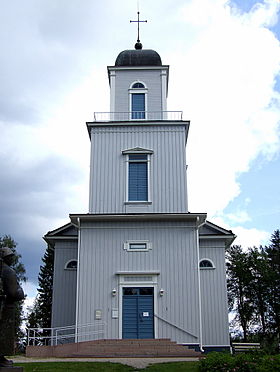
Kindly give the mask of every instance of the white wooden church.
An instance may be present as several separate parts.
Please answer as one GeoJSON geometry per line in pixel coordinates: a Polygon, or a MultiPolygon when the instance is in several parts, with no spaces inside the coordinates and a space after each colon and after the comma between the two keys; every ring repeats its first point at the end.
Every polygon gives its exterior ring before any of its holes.
{"type": "Polygon", "coordinates": [[[44,238],[55,250],[53,294],[52,323],[58,337],[64,332],[61,342],[67,342],[67,329],[71,330],[71,341],[80,342],[101,339],[115,340],[132,339],[166,339],[204,351],[229,349],[228,313],[225,268],[225,249],[235,238],[233,233],[206,220],[206,213],[192,213],[188,208],[186,160],[186,147],[190,122],[183,120],[181,111],[167,111],[167,101],[169,66],[163,64],[157,51],[142,48],[139,39],[133,50],[122,51],[117,57],[114,66],[107,66],[110,90],[110,113],[95,113],[94,121],[86,123],[91,145],[89,203],[89,212],[85,214],[70,214],[70,220],[68,224],[46,234],[44,238]]]}

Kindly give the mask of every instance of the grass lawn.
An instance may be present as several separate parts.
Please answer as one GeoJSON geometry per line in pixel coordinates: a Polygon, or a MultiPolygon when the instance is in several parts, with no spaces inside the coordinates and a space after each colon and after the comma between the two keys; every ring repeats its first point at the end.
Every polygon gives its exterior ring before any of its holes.
{"type": "Polygon", "coordinates": [[[98,371],[103,372],[125,372],[136,371],[133,367],[115,363],[99,362],[41,362],[37,363],[36,362],[32,363],[25,363],[13,364],[16,366],[20,366],[24,367],[24,372],[47,372],[51,371],[64,372],[85,372],[89,371],[96,372],[98,371]]]}
{"type": "Polygon", "coordinates": [[[131,372],[135,371],[156,372],[198,372],[198,362],[175,362],[158,364],[154,364],[149,366],[144,369],[139,369],[117,363],[97,362],[41,362],[37,363],[35,362],[33,363],[23,363],[15,364],[15,366],[20,366],[24,367],[24,372],[49,372],[53,371],[62,372],[103,372],[131,372]]]}
{"type": "Polygon", "coordinates": [[[140,371],[151,372],[198,372],[198,362],[171,362],[169,363],[155,364],[151,365],[146,368],[140,371]]]}

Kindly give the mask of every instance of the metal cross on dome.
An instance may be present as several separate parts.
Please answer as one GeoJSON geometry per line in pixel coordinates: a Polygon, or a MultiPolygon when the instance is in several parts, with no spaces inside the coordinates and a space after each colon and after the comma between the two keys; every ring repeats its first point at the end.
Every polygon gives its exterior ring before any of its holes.
{"type": "Polygon", "coordinates": [[[130,23],[132,23],[137,22],[138,24],[138,35],[137,42],[140,43],[139,30],[139,23],[147,23],[147,20],[141,20],[139,19],[140,13],[139,11],[137,12],[138,16],[138,20],[135,21],[131,20],[130,19],[130,23]]]}

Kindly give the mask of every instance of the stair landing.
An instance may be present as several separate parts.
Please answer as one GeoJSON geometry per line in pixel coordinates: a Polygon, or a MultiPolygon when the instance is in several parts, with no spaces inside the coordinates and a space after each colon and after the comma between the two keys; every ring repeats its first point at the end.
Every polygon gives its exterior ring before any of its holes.
{"type": "Polygon", "coordinates": [[[125,339],[121,340],[117,339],[105,339],[101,340],[91,341],[76,343],[72,343],[54,346],[27,346],[26,351],[26,357],[70,357],[74,358],[105,357],[103,358],[112,357],[201,357],[202,354],[184,345],[180,345],[169,339],[125,339]]]}

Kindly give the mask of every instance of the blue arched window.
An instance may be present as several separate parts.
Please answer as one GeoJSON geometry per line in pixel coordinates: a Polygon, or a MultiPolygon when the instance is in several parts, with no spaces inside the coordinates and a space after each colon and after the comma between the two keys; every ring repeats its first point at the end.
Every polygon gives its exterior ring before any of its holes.
{"type": "Polygon", "coordinates": [[[133,84],[132,87],[133,88],[145,88],[144,84],[139,82],[137,82],[133,84]]]}
{"type": "Polygon", "coordinates": [[[77,261],[76,259],[72,259],[68,261],[65,265],[65,269],[68,270],[77,270],[77,261]]]}
{"type": "Polygon", "coordinates": [[[140,120],[146,118],[146,96],[147,90],[145,85],[141,82],[136,82],[131,85],[130,92],[130,101],[131,119],[136,119],[140,120]]]}
{"type": "Polygon", "coordinates": [[[213,269],[215,268],[213,262],[209,259],[203,258],[205,259],[201,259],[199,265],[200,269],[213,269]]]}

